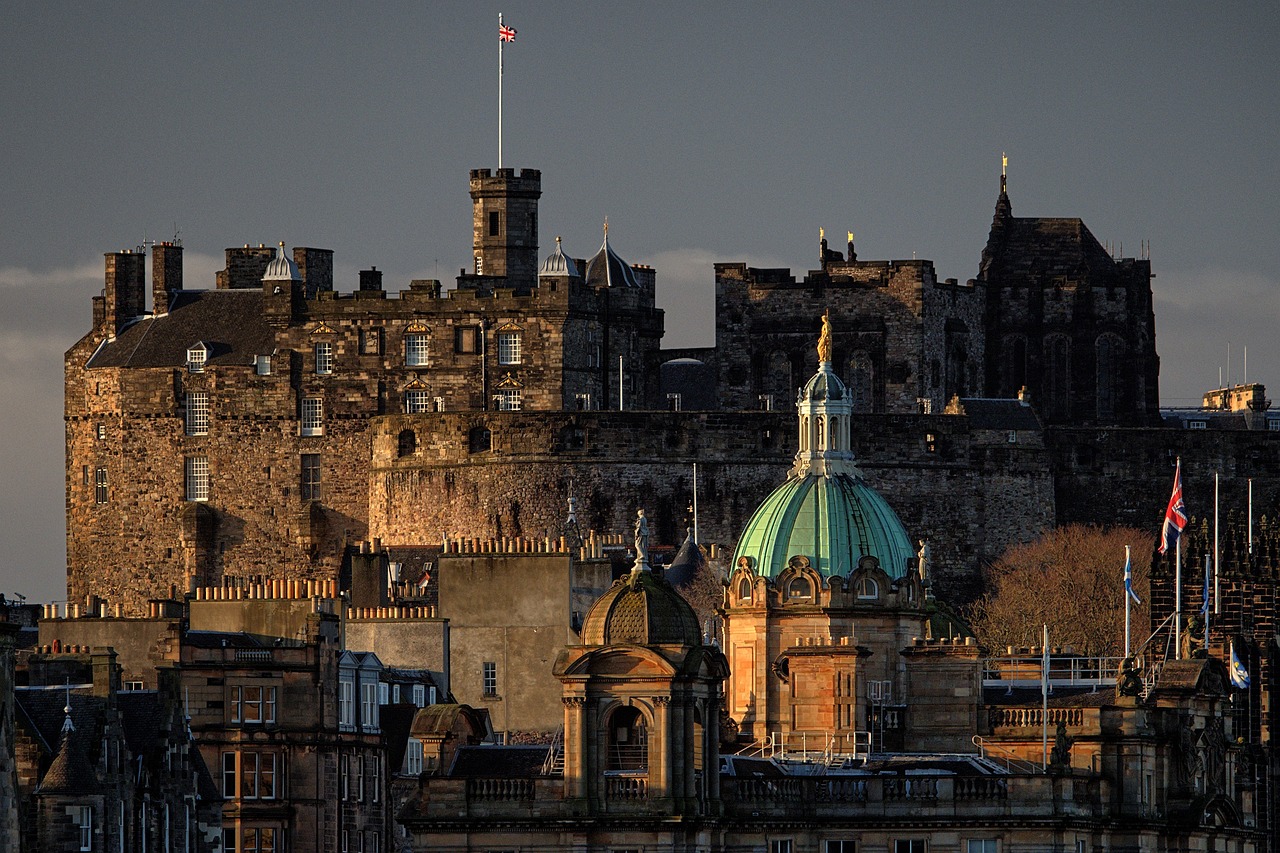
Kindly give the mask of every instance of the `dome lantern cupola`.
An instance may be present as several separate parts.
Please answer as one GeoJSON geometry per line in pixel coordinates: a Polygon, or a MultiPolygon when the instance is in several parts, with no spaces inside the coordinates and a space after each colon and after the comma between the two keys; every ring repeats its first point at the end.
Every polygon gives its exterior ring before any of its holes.
{"type": "Polygon", "coordinates": [[[788,480],[772,492],[752,515],[740,537],[734,556],[734,566],[746,564],[760,577],[775,577],[785,570],[793,556],[804,556],[823,577],[851,575],[864,557],[873,557],[892,579],[904,576],[915,554],[902,522],[883,497],[867,484],[855,463],[850,440],[851,399],[848,390],[832,369],[831,319],[824,313],[822,333],[818,345],[819,367],[798,396],[799,446],[788,480]]]}

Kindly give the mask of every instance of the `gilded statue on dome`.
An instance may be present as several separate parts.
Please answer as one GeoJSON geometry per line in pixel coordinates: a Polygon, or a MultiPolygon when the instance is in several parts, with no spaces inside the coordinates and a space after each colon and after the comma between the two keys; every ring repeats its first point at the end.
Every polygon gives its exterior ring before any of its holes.
{"type": "Polygon", "coordinates": [[[832,358],[832,340],[829,313],[829,309],[823,314],[821,332],[817,347],[818,357],[820,363],[830,363],[832,358]]]}

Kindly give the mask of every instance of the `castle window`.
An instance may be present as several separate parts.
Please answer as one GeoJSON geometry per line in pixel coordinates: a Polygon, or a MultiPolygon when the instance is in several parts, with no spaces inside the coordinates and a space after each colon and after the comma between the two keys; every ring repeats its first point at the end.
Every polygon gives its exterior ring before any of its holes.
{"type": "Polygon", "coordinates": [[[405,336],[405,365],[412,367],[425,367],[429,365],[429,335],[425,333],[410,333],[405,336]]]}
{"type": "Polygon", "coordinates": [[[873,600],[879,597],[878,583],[868,576],[864,576],[857,581],[856,594],[858,599],[863,600],[873,600]]]}
{"type": "Polygon", "coordinates": [[[374,683],[361,683],[361,724],[364,731],[369,732],[377,732],[379,728],[378,698],[377,691],[378,685],[374,683]]]}
{"type": "Polygon", "coordinates": [[[275,828],[265,827],[261,828],[250,828],[244,829],[243,842],[243,853],[276,853],[277,849],[276,842],[277,832],[275,828]]]}
{"type": "Polygon", "coordinates": [[[276,752],[267,752],[245,751],[245,752],[223,752],[223,796],[228,799],[276,799],[280,794],[277,783],[278,773],[278,760],[276,752]]]}
{"type": "Polygon", "coordinates": [[[520,364],[522,360],[522,348],[521,333],[517,331],[499,332],[497,336],[498,356],[498,364],[503,365],[513,365],[520,364]]]}
{"type": "Polygon", "coordinates": [[[232,723],[259,724],[276,722],[277,688],[251,685],[236,685],[231,688],[230,714],[232,723]]]}
{"type": "Polygon", "coordinates": [[[520,389],[500,389],[496,396],[497,407],[499,411],[518,411],[522,410],[522,393],[520,389]]]}
{"type": "Polygon", "coordinates": [[[491,432],[486,427],[478,426],[473,428],[469,431],[468,440],[469,453],[485,452],[491,450],[491,432]]]}
{"type": "Polygon", "coordinates": [[[607,769],[617,771],[644,771],[648,769],[647,730],[645,720],[641,712],[633,707],[625,706],[617,709],[611,716],[608,723],[608,746],[607,769]]]}
{"type": "Polygon", "coordinates": [[[190,501],[207,501],[209,497],[209,471],[208,458],[204,455],[185,458],[185,500],[190,501]]]}
{"type": "Polygon", "coordinates": [[[501,230],[501,213],[498,211],[490,211],[488,215],[488,236],[500,236],[501,230]]]}
{"type": "Polygon", "coordinates": [[[455,352],[459,354],[477,354],[480,348],[479,343],[480,339],[479,330],[476,326],[460,326],[455,328],[455,352]]]}
{"type": "Polygon", "coordinates": [[[419,776],[423,771],[423,742],[415,738],[409,738],[407,742],[403,774],[410,776],[419,776]]]}
{"type": "Polygon", "coordinates": [[[319,454],[310,453],[301,455],[300,500],[305,501],[315,501],[321,499],[321,471],[319,454]]]}
{"type": "Polygon", "coordinates": [[[94,476],[95,494],[95,502],[100,505],[108,503],[108,486],[107,469],[104,467],[95,468],[94,476]]]}
{"type": "Polygon", "coordinates": [[[203,371],[207,361],[207,347],[203,344],[197,344],[187,350],[187,365],[189,372],[195,373],[203,371]]]}
{"type": "Polygon", "coordinates": [[[588,411],[593,409],[593,402],[591,393],[580,393],[575,395],[575,409],[582,411],[588,411]]]}
{"type": "Polygon", "coordinates": [[[483,695],[487,697],[492,697],[497,696],[498,691],[497,672],[497,667],[496,662],[487,661],[482,663],[482,685],[483,695]]]}
{"type": "Polygon", "coordinates": [[[431,398],[427,390],[419,389],[412,389],[406,391],[404,396],[405,412],[409,414],[426,413],[431,411],[431,398]]]}
{"type": "Polygon", "coordinates": [[[758,408],[763,411],[773,411],[774,407],[774,394],[760,394],[758,397],[758,408]]]}
{"type": "Polygon", "coordinates": [[[400,432],[398,436],[398,457],[402,458],[413,455],[416,451],[416,433],[410,429],[405,429],[400,432]]]}
{"type": "Polygon", "coordinates": [[[271,374],[271,365],[272,357],[269,355],[257,355],[255,358],[255,371],[257,376],[265,376],[271,374]]]}
{"type": "Polygon", "coordinates": [[[324,434],[323,419],[323,399],[316,397],[309,397],[302,400],[300,433],[304,437],[311,437],[320,436],[324,434]]]}
{"type": "Polygon", "coordinates": [[[382,351],[382,343],[383,337],[381,328],[362,328],[359,332],[359,346],[361,355],[379,355],[382,351]]]}
{"type": "Polygon", "coordinates": [[[331,374],[333,369],[333,344],[330,342],[317,342],[314,347],[315,363],[315,373],[323,375],[331,374]]]}
{"type": "Polygon", "coordinates": [[[600,334],[594,331],[587,334],[587,340],[586,348],[587,356],[587,367],[592,368],[597,368],[601,366],[602,360],[602,348],[600,334]]]}
{"type": "Polygon", "coordinates": [[[207,435],[209,427],[210,413],[209,393],[205,391],[194,391],[186,393],[186,434],[192,436],[207,435]]]}
{"type": "Polygon", "coordinates": [[[1001,382],[1001,391],[1004,396],[1013,397],[1027,384],[1027,345],[1026,338],[1021,335],[1009,335],[1004,338],[1002,343],[1001,382]]]}
{"type": "Polygon", "coordinates": [[[96,428],[96,436],[98,440],[105,440],[107,436],[107,427],[103,424],[98,424],[96,428]]]}
{"type": "Polygon", "coordinates": [[[76,811],[76,820],[79,830],[80,851],[89,851],[93,849],[92,843],[93,837],[93,810],[91,806],[77,806],[76,811]]]}
{"type": "Polygon", "coordinates": [[[870,355],[865,351],[860,350],[853,353],[850,360],[848,374],[848,383],[853,411],[857,413],[871,413],[874,409],[874,367],[870,355]]]}
{"type": "Polygon", "coordinates": [[[1095,347],[1096,359],[1096,393],[1097,415],[1099,419],[1109,419],[1115,416],[1121,384],[1124,355],[1124,342],[1115,335],[1103,334],[1097,339],[1095,347]]]}
{"type": "Polygon", "coordinates": [[[668,410],[675,412],[681,411],[682,397],[681,393],[669,393],[667,396],[668,410]]]}
{"type": "Polygon", "coordinates": [[[1043,381],[1044,385],[1044,402],[1046,414],[1050,419],[1059,420],[1069,417],[1070,411],[1070,339],[1064,335],[1057,334],[1046,337],[1044,344],[1044,354],[1045,368],[1043,381]]]}
{"type": "MultiPolygon", "coordinates": [[[[354,684],[352,680],[344,678],[339,681],[339,694],[338,698],[339,724],[341,728],[353,728],[355,721],[354,684]]],[[[346,773],[343,773],[345,784],[346,773]]]]}

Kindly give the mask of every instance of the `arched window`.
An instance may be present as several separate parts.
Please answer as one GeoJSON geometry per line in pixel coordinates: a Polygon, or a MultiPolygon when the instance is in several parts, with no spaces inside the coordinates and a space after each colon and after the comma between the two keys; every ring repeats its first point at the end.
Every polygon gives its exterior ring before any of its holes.
{"type": "Polygon", "coordinates": [[[848,373],[848,387],[850,392],[852,406],[854,413],[871,413],[874,409],[874,367],[871,357],[866,351],[858,350],[853,353],[850,359],[848,373]]]}
{"type": "Polygon", "coordinates": [[[839,421],[838,417],[830,417],[830,434],[829,445],[831,450],[840,450],[840,440],[839,421]]]}
{"type": "Polygon", "coordinates": [[[635,707],[620,707],[609,717],[607,734],[608,752],[607,769],[618,771],[647,771],[648,765],[647,729],[643,714],[635,707]]]}
{"type": "Polygon", "coordinates": [[[1096,363],[1096,392],[1097,418],[1105,420],[1114,418],[1117,410],[1122,378],[1121,370],[1125,352],[1124,342],[1117,336],[1112,334],[1102,334],[1095,343],[1096,363]]]}
{"type": "Polygon", "coordinates": [[[773,393],[776,400],[784,400],[791,399],[795,391],[792,381],[792,367],[789,355],[782,351],[775,351],[769,357],[766,364],[766,374],[762,379],[760,393],[773,393]]]}
{"type": "Polygon", "coordinates": [[[469,453],[485,452],[491,450],[491,434],[488,428],[482,426],[473,427],[469,432],[468,437],[469,453]]]}
{"type": "Polygon", "coordinates": [[[738,596],[741,601],[749,601],[752,597],[752,586],[750,579],[743,577],[738,584],[738,596]]]}
{"type": "Polygon", "coordinates": [[[815,451],[821,451],[826,449],[825,444],[824,425],[825,427],[825,418],[820,416],[815,419],[815,428],[816,432],[815,451]]]}
{"type": "Polygon", "coordinates": [[[1001,383],[1001,392],[1003,396],[1010,397],[1016,396],[1019,390],[1027,384],[1027,345],[1025,337],[1021,335],[1007,335],[1002,342],[1001,383]]]}
{"type": "Polygon", "coordinates": [[[1054,334],[1046,337],[1044,343],[1043,405],[1046,416],[1050,419],[1059,421],[1068,418],[1070,414],[1070,341],[1066,335],[1054,334]]]}
{"type": "Polygon", "coordinates": [[[876,581],[868,576],[863,576],[858,580],[856,588],[856,595],[859,600],[871,600],[878,599],[879,595],[878,585],[876,581]]]}
{"type": "Polygon", "coordinates": [[[807,601],[811,599],[813,592],[812,585],[809,579],[801,576],[793,578],[789,583],[787,589],[787,599],[797,601],[807,601]]]}
{"type": "Polygon", "coordinates": [[[412,455],[416,452],[416,433],[411,429],[403,429],[398,436],[398,457],[403,458],[412,455]]]}
{"type": "Polygon", "coordinates": [[[801,421],[799,441],[801,451],[808,451],[809,447],[809,440],[808,436],[809,428],[809,418],[806,416],[802,416],[801,421]]]}

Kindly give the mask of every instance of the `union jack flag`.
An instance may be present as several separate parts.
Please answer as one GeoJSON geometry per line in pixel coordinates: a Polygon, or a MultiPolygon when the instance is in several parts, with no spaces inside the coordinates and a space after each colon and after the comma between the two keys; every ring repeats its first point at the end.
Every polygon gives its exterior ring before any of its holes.
{"type": "Polygon", "coordinates": [[[1176,466],[1173,490],[1165,514],[1159,553],[1163,554],[1176,543],[1188,520],[1182,491],[1180,459],[1176,466]]]}
{"type": "Polygon", "coordinates": [[[514,42],[517,30],[504,24],[500,24],[499,33],[500,41],[507,42],[514,42]]]}

